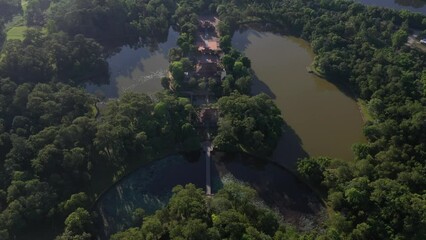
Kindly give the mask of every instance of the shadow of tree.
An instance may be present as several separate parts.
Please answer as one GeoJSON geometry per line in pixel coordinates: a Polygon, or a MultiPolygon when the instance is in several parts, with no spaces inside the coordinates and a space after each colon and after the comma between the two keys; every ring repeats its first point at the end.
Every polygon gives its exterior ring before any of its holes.
{"type": "MultiPolygon", "coordinates": [[[[293,128],[285,122],[283,124],[283,133],[272,156],[273,161],[281,165],[290,169],[295,169],[297,160],[301,158],[309,157],[308,153],[303,149],[302,145],[302,141],[293,128]]],[[[264,93],[271,97],[272,99],[276,99],[276,95],[275,95],[270,87],[258,78],[255,72],[253,72],[252,91],[253,95],[264,93]]]]}
{"type": "Polygon", "coordinates": [[[256,190],[260,198],[264,203],[284,216],[285,221],[295,224],[298,228],[303,229],[309,228],[309,226],[315,226],[320,220],[323,214],[324,206],[320,198],[304,183],[292,172],[270,162],[261,160],[242,154],[238,154],[228,155],[230,154],[217,153],[214,157],[213,176],[222,179],[221,185],[215,186],[221,188],[222,182],[228,179],[239,181],[246,183],[256,190]]]}
{"type": "Polygon", "coordinates": [[[252,43],[249,39],[248,35],[253,35],[256,37],[261,38],[265,37],[263,33],[252,29],[247,27],[242,27],[236,32],[235,32],[232,38],[232,46],[236,49],[241,52],[244,52],[247,48],[252,43]]]}
{"type": "Polygon", "coordinates": [[[283,129],[283,133],[272,156],[272,160],[278,164],[287,168],[292,169],[296,169],[296,164],[299,159],[309,157],[309,154],[303,149],[302,142],[300,138],[296,133],[293,128],[286,123],[284,123],[283,129]]]}
{"type": "Polygon", "coordinates": [[[256,73],[253,70],[252,72],[252,82],[251,91],[252,95],[256,95],[261,93],[265,93],[266,94],[273,99],[276,99],[276,95],[275,95],[270,87],[258,78],[256,73]]]}

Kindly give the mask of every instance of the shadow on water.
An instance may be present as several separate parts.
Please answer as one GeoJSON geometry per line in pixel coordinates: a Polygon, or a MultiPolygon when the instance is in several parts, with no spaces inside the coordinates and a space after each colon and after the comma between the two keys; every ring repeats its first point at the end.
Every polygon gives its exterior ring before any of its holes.
{"type": "MultiPolygon", "coordinates": [[[[96,225],[100,234],[99,239],[108,239],[112,234],[134,226],[139,226],[140,222],[133,220],[134,209],[140,208],[144,209],[147,215],[153,214],[156,210],[163,208],[167,203],[172,195],[172,189],[177,185],[184,185],[191,183],[205,190],[206,184],[206,162],[203,155],[199,156],[199,152],[185,156],[175,155],[143,165],[137,170],[128,175],[115,184],[102,195],[95,204],[94,209],[97,213],[96,225]]],[[[231,176],[235,180],[247,183],[257,191],[260,198],[264,203],[281,214],[286,221],[295,224],[301,229],[311,229],[322,218],[324,207],[321,201],[310,188],[301,181],[291,172],[271,162],[267,162],[238,154],[232,154],[214,153],[211,171],[213,194],[222,188],[225,181],[231,176]]]]}
{"type": "MultiPolygon", "coordinates": [[[[272,163],[259,160],[249,156],[243,155],[226,155],[222,153],[216,153],[214,156],[214,174],[218,174],[220,179],[223,181],[230,179],[246,183],[256,190],[260,198],[266,205],[280,213],[283,217],[285,221],[296,225],[300,229],[306,230],[310,229],[316,225],[320,219],[324,209],[323,203],[317,195],[305,184],[300,180],[291,172],[272,163]]],[[[215,190],[221,186],[214,186],[215,190]]]]}
{"type": "MultiPolygon", "coordinates": [[[[302,140],[295,131],[288,123],[284,122],[283,127],[283,133],[281,137],[273,154],[273,161],[283,166],[287,167],[291,169],[295,169],[297,160],[301,158],[309,157],[308,153],[303,149],[302,144],[302,140]]],[[[275,100],[276,96],[270,87],[264,82],[258,78],[255,72],[253,72],[252,93],[254,95],[262,93],[266,94],[275,100]]]]}
{"type": "Polygon", "coordinates": [[[287,168],[292,169],[296,169],[296,165],[298,160],[302,158],[306,158],[310,155],[303,149],[302,145],[302,141],[300,137],[296,133],[293,128],[286,123],[284,123],[283,128],[283,133],[272,156],[272,160],[278,164],[287,168]]]}
{"type": "Polygon", "coordinates": [[[252,34],[259,38],[263,38],[265,36],[264,33],[263,33],[259,31],[255,31],[251,32],[252,31],[246,31],[250,29],[249,27],[242,26],[238,31],[238,38],[235,37],[237,37],[234,33],[232,43],[233,41],[233,47],[237,49],[238,51],[243,52],[247,49],[247,47],[251,45],[253,43],[249,40],[248,36],[251,34],[252,34]]]}
{"type": "Polygon", "coordinates": [[[267,94],[270,98],[275,100],[276,99],[276,95],[275,95],[270,87],[258,78],[255,72],[253,70],[252,75],[252,84],[251,91],[253,95],[257,95],[258,94],[263,93],[267,94]]]}
{"type": "MultiPolygon", "coordinates": [[[[357,88],[355,87],[351,87],[349,81],[350,80],[341,80],[344,79],[348,79],[339,77],[324,75],[326,76],[318,76],[323,81],[326,81],[331,84],[339,90],[339,92],[343,93],[344,95],[354,101],[357,101],[358,99],[358,95],[359,95],[355,89],[357,88]]],[[[316,76],[317,76],[316,74],[312,73],[313,74],[316,76]]]]}
{"type": "Polygon", "coordinates": [[[353,100],[357,97],[351,90],[343,85],[341,80],[333,81],[316,76],[307,71],[315,56],[308,42],[298,38],[267,32],[260,34],[255,29],[250,29],[245,32],[237,33],[233,36],[233,44],[244,50],[244,54],[252,60],[252,67],[255,75],[252,86],[252,93],[256,94],[264,92],[273,98],[288,126],[286,126],[287,132],[280,141],[274,156],[274,161],[293,170],[297,159],[309,156],[327,156],[349,160],[353,158],[353,153],[350,148],[353,143],[364,140],[362,133],[362,120],[357,103],[353,100]]]}
{"type": "MultiPolygon", "coordinates": [[[[263,38],[268,38],[268,33],[283,37],[290,37],[293,35],[289,32],[285,31],[272,27],[265,27],[264,25],[254,24],[242,26],[233,37],[233,47],[242,52],[246,51],[249,46],[254,43],[249,38],[254,38],[258,41],[263,38]]],[[[332,84],[342,92],[346,96],[354,100],[357,100],[357,95],[351,88],[348,83],[344,83],[340,82],[341,78],[337,77],[325,76],[325,78],[318,76],[322,81],[326,81],[332,84]]],[[[253,71],[252,94],[267,93],[272,99],[276,99],[276,96],[271,89],[266,83],[259,79],[255,71],[253,71]]],[[[314,55],[311,51],[310,43],[302,39],[304,41],[297,41],[291,42],[304,49],[314,55]]]]}
{"type": "Polygon", "coordinates": [[[417,8],[421,8],[425,6],[426,5],[426,1],[422,0],[395,0],[394,3],[403,6],[407,6],[417,8]]]}
{"type": "Polygon", "coordinates": [[[200,188],[204,188],[205,184],[205,161],[192,159],[198,155],[192,153],[189,159],[179,155],[170,156],[144,165],[135,171],[123,178],[104,193],[99,199],[95,205],[95,210],[98,214],[96,225],[100,234],[99,239],[107,239],[113,234],[127,228],[140,225],[140,222],[133,221],[133,214],[136,208],[142,208],[148,216],[157,210],[162,208],[166,205],[172,194],[172,188],[178,185],[184,185],[189,183],[193,183],[200,188]]]}

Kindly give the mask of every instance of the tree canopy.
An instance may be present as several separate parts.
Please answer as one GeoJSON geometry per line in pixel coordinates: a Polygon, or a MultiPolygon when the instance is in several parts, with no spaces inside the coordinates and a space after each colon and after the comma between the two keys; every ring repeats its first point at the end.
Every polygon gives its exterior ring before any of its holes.
{"type": "Polygon", "coordinates": [[[241,184],[229,182],[214,196],[210,199],[206,197],[204,193],[201,189],[197,189],[192,183],[185,186],[176,186],[173,190],[173,195],[166,207],[158,211],[153,215],[144,217],[142,222],[141,227],[131,228],[125,231],[113,235],[111,239],[117,240],[126,239],[191,239],[195,240],[210,239],[214,240],[227,239],[239,240],[242,239],[263,239],[267,240],[278,239],[287,239],[295,233],[295,230],[284,225],[276,214],[256,200],[257,196],[255,190],[241,184]]]}
{"type": "Polygon", "coordinates": [[[280,111],[273,102],[266,94],[262,94],[251,97],[234,93],[229,96],[220,98],[217,104],[220,110],[219,129],[213,143],[217,148],[228,151],[233,151],[240,150],[262,156],[267,156],[272,153],[282,133],[282,127],[283,121],[280,111]]]}
{"type": "MultiPolygon", "coordinates": [[[[367,238],[386,239],[420,239],[425,237],[425,223],[423,219],[426,212],[424,207],[426,182],[424,175],[426,167],[424,160],[426,154],[426,126],[424,122],[426,114],[424,70],[426,63],[426,55],[419,50],[406,46],[407,37],[414,29],[421,30],[426,28],[426,17],[421,14],[374,7],[367,7],[355,2],[337,0],[329,1],[262,1],[215,1],[214,4],[221,19],[224,31],[232,32],[238,23],[246,21],[268,23],[275,30],[293,34],[309,41],[316,55],[314,65],[317,71],[342,89],[350,89],[349,93],[366,101],[373,120],[367,122],[363,131],[369,142],[354,145],[355,162],[348,162],[318,158],[302,160],[298,166],[300,173],[314,185],[320,186],[336,213],[331,216],[326,226],[326,231],[322,237],[326,239],[363,239],[367,238]]],[[[222,60],[229,69],[233,66],[231,57],[222,60]]]]}
{"type": "MultiPolygon", "coordinates": [[[[48,226],[54,226],[62,232],[58,239],[90,239],[97,234],[92,227],[92,213],[87,209],[95,199],[89,183],[95,180],[94,169],[106,163],[117,168],[124,166],[132,159],[156,156],[171,146],[188,151],[199,149],[199,141],[194,125],[195,111],[189,100],[168,94],[161,94],[153,98],[143,94],[129,94],[110,102],[98,118],[95,96],[86,93],[81,87],[86,83],[105,84],[109,78],[107,56],[123,45],[138,46],[145,45],[154,46],[165,37],[171,25],[181,32],[177,48],[170,53],[172,76],[179,82],[191,61],[189,57],[194,51],[194,41],[200,12],[209,9],[220,17],[219,31],[224,52],[221,62],[227,74],[220,84],[211,79],[204,79],[199,83],[189,80],[189,85],[211,90],[225,96],[218,101],[220,112],[219,129],[214,141],[215,147],[227,151],[243,151],[266,157],[272,152],[281,133],[282,118],[280,112],[267,95],[249,96],[251,80],[251,61],[230,47],[232,34],[242,22],[267,23],[272,29],[294,35],[309,41],[316,56],[313,68],[342,89],[350,89],[351,94],[364,100],[372,117],[363,130],[368,142],[354,145],[355,158],[353,162],[318,157],[301,160],[297,167],[302,177],[320,190],[333,210],[322,229],[312,233],[301,234],[288,230],[271,211],[254,203],[255,193],[246,187],[230,185],[210,199],[193,186],[177,187],[168,207],[143,219],[141,226],[115,235],[115,239],[156,239],[169,237],[175,239],[423,239],[426,235],[425,159],[426,155],[426,59],[425,54],[406,45],[407,36],[414,30],[425,30],[426,24],[425,15],[365,6],[353,2],[340,0],[319,1],[309,0],[248,0],[230,1],[224,0],[170,1],[89,0],[67,1],[28,0],[24,10],[19,0],[0,0],[0,166],[0,239],[16,239],[48,226]],[[18,14],[23,14],[27,30],[22,40],[6,40],[5,24],[18,14]]],[[[164,79],[163,85],[170,88],[170,79],[164,79]]]]}

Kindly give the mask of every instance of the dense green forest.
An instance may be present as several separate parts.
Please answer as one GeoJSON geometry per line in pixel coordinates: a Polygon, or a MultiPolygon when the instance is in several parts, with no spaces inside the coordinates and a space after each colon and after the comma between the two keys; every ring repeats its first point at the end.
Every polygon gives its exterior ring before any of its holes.
{"type": "Polygon", "coordinates": [[[234,240],[246,239],[244,240],[255,239],[269,240],[276,239],[288,239],[297,235],[296,231],[292,228],[286,227],[278,215],[263,205],[257,198],[256,191],[242,184],[230,182],[225,184],[224,188],[220,190],[214,197],[210,198],[206,197],[203,191],[190,184],[184,186],[178,186],[173,189],[173,195],[168,204],[165,208],[156,212],[153,216],[142,217],[143,224],[139,227],[131,228],[125,231],[113,235],[111,239],[117,240],[126,239],[209,239],[214,240],[227,239],[234,240]]]}
{"type": "Polygon", "coordinates": [[[146,95],[134,94],[125,95],[118,101],[111,102],[100,119],[96,120],[93,109],[94,97],[87,94],[84,90],[60,83],[41,83],[34,85],[27,83],[18,85],[6,79],[2,79],[0,95],[2,100],[1,111],[0,157],[3,168],[0,176],[2,180],[0,226],[2,230],[2,237],[6,238],[8,232],[15,234],[45,225],[50,225],[59,219],[62,219],[79,207],[86,207],[75,203],[65,204],[73,199],[74,194],[81,192],[93,193],[89,183],[99,176],[93,173],[95,168],[104,166],[104,160],[119,169],[133,158],[141,159],[149,159],[167,151],[173,150],[173,146],[187,151],[199,147],[196,132],[188,121],[192,111],[187,99],[178,99],[172,96],[159,96],[158,100],[154,101],[146,95]],[[62,204],[73,206],[63,209],[62,204]]]}
{"type": "Polygon", "coordinates": [[[216,147],[226,152],[248,152],[258,156],[270,156],[272,153],[282,132],[282,119],[280,110],[275,106],[270,98],[265,94],[250,97],[246,95],[241,95],[234,93],[230,96],[219,98],[218,104],[221,114],[219,121],[219,127],[217,135],[213,142],[216,147]]]}
{"type": "Polygon", "coordinates": [[[215,6],[221,19],[230,29],[236,29],[241,22],[269,23],[278,31],[299,36],[309,41],[317,55],[315,62],[316,69],[344,90],[351,89],[351,94],[356,95],[367,101],[374,120],[367,123],[364,130],[368,143],[354,145],[356,157],[355,162],[346,162],[321,158],[301,161],[298,167],[304,177],[322,189],[334,211],[326,225],[325,237],[337,239],[421,239],[425,237],[426,197],[424,190],[426,186],[425,170],[426,142],[426,111],[425,106],[426,70],[426,54],[403,45],[411,29],[426,30],[426,17],[420,14],[368,7],[346,1],[224,1],[215,6]]]}
{"type": "Polygon", "coordinates": [[[154,215],[141,218],[141,226],[116,235],[115,239],[360,239],[424,239],[426,235],[426,139],[426,54],[406,46],[404,42],[412,30],[426,31],[426,17],[420,14],[369,7],[343,0],[222,0],[149,0],[143,1],[121,0],[27,0],[25,5],[17,0],[0,0],[0,165],[0,239],[30,239],[35,233],[42,239],[89,239],[97,235],[91,223],[93,215],[90,207],[101,190],[93,188],[90,183],[103,180],[97,169],[110,168],[119,176],[132,161],[148,160],[172,151],[199,149],[199,140],[192,122],[194,110],[189,101],[167,92],[152,98],[142,94],[129,94],[109,103],[99,116],[96,107],[97,99],[82,88],[85,83],[108,83],[109,73],[106,58],[124,45],[154,47],[167,37],[168,29],[172,26],[181,32],[177,47],[170,52],[171,70],[177,74],[185,67],[185,57],[192,52],[198,14],[207,11],[215,12],[220,18],[221,47],[225,50],[222,62],[228,74],[220,86],[208,86],[219,95],[228,96],[221,99],[218,104],[225,109],[216,142],[224,148],[238,144],[240,149],[265,154],[269,153],[279,134],[279,113],[265,96],[248,97],[250,90],[250,60],[231,48],[231,36],[242,24],[255,23],[277,32],[294,35],[309,41],[316,55],[314,68],[345,91],[366,101],[374,120],[366,123],[364,132],[369,142],[354,145],[355,159],[351,162],[322,158],[311,158],[300,161],[298,168],[300,175],[320,191],[330,207],[330,218],[314,232],[299,233],[281,224],[280,219],[269,210],[255,202],[255,193],[248,188],[236,185],[227,186],[210,200],[193,186],[177,187],[168,206],[154,215]],[[10,24],[20,14],[27,30],[21,39],[6,40],[10,24]],[[239,102],[249,118],[241,119],[234,106],[239,102]],[[226,122],[238,123],[231,127],[236,134],[230,138],[226,122]],[[254,108],[257,104],[269,106],[254,108]]]}
{"type": "MultiPolygon", "coordinates": [[[[106,59],[117,47],[126,44],[137,46],[148,45],[153,47],[167,35],[175,5],[173,1],[84,1],[29,1],[25,9],[21,9],[20,1],[1,1],[1,30],[6,29],[4,23],[23,11],[28,28],[21,39],[7,40],[2,46],[0,61],[0,159],[0,239],[30,238],[35,233],[42,239],[53,239],[57,234],[59,239],[89,239],[97,234],[91,228],[89,232],[80,232],[85,220],[91,221],[92,215],[90,207],[96,196],[108,186],[98,189],[91,182],[109,182],[124,174],[130,161],[142,162],[175,151],[190,151],[199,148],[199,140],[192,123],[194,109],[187,99],[161,93],[154,98],[139,94],[127,94],[118,100],[109,102],[100,116],[96,105],[97,99],[81,88],[87,83],[108,83],[109,71],[106,59]],[[110,168],[113,176],[103,176],[99,169],[110,168]]],[[[6,37],[3,30],[1,35],[2,44],[6,37]]]]}

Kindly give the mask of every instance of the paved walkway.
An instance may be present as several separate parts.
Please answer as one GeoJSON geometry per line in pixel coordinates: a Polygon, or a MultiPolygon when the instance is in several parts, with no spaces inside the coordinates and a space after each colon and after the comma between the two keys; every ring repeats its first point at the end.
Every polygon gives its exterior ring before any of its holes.
{"type": "Polygon", "coordinates": [[[213,149],[212,143],[209,141],[207,141],[203,143],[203,151],[205,155],[206,163],[206,195],[210,196],[211,194],[212,196],[211,187],[211,152],[213,149]]]}

